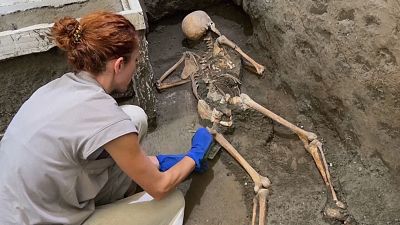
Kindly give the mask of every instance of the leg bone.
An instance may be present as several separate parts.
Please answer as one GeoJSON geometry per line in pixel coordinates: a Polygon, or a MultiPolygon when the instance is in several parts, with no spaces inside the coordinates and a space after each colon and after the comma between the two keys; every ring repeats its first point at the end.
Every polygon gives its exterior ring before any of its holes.
{"type": "Polygon", "coordinates": [[[267,198],[269,194],[269,190],[263,188],[258,191],[258,193],[254,196],[253,201],[253,208],[252,221],[252,225],[255,225],[256,217],[256,213],[258,205],[259,205],[259,225],[264,225],[266,222],[266,215],[268,210],[267,207],[267,198]]]}
{"type": "Polygon", "coordinates": [[[234,42],[231,41],[223,35],[219,36],[216,41],[220,44],[224,44],[230,47],[240,54],[243,58],[249,62],[255,69],[257,74],[261,75],[265,69],[265,67],[259,64],[253,59],[241,50],[241,48],[237,46],[234,42]]]}
{"type": "Polygon", "coordinates": [[[260,105],[256,102],[252,100],[249,96],[245,94],[241,94],[240,97],[234,97],[229,101],[233,104],[245,104],[246,106],[254,109],[269,117],[275,121],[283,125],[291,130],[298,135],[303,142],[306,149],[312,156],[319,171],[325,183],[330,190],[332,195],[332,197],[338,207],[343,208],[346,206],[338,200],[331,181],[330,176],[329,170],[322,150],[322,145],[317,139],[317,137],[314,133],[306,131],[292,124],[286,120],[269,110],[260,105]]]}
{"type": "Polygon", "coordinates": [[[256,210],[257,212],[258,202],[257,195],[255,195],[253,199],[253,206],[252,219],[252,223],[250,224],[255,225],[256,217],[256,213],[257,215],[256,210]]]}
{"type": "Polygon", "coordinates": [[[294,125],[271,111],[260,105],[256,102],[251,99],[248,95],[242,93],[239,97],[234,97],[230,100],[233,104],[242,103],[249,107],[254,109],[258,111],[272,119],[277,122],[288,128],[301,137],[303,137],[310,141],[311,141],[317,138],[316,134],[304,130],[294,125]]]}
{"type": "Polygon", "coordinates": [[[266,215],[268,211],[267,204],[267,198],[269,194],[269,193],[268,189],[260,189],[258,193],[257,194],[259,202],[260,209],[259,210],[259,225],[264,225],[266,222],[266,215]]]}
{"type": "Polygon", "coordinates": [[[238,161],[241,166],[245,169],[252,179],[255,185],[253,190],[257,193],[262,188],[268,188],[271,184],[270,180],[266,177],[262,176],[252,167],[250,165],[239,153],[224,137],[223,135],[215,131],[210,131],[215,134],[214,138],[234,159],[238,161]]]}
{"type": "Polygon", "coordinates": [[[331,191],[332,197],[334,201],[339,208],[345,208],[345,204],[338,200],[338,199],[332,184],[330,175],[329,171],[322,148],[322,144],[318,140],[314,140],[307,146],[306,150],[311,154],[320,173],[326,185],[329,189],[331,191]]]}

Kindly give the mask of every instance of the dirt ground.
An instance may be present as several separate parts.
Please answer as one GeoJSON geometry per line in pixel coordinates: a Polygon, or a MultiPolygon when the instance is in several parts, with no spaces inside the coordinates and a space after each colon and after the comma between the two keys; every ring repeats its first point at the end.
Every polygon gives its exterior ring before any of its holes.
{"type": "MultiPolygon", "coordinates": [[[[395,116],[398,108],[396,78],[391,74],[396,73],[398,48],[394,48],[400,28],[391,30],[392,19],[391,14],[383,14],[383,1],[368,1],[368,6],[359,0],[354,2],[315,0],[302,2],[284,1],[252,1],[240,0],[242,7],[253,13],[253,22],[257,22],[257,31],[253,29],[249,16],[232,3],[224,3],[205,9],[216,23],[221,32],[232,40],[257,61],[267,65],[267,72],[262,79],[244,70],[242,82],[242,91],[261,104],[293,123],[317,134],[323,142],[325,153],[339,199],[346,203],[348,212],[358,224],[379,225],[400,225],[400,181],[393,174],[398,156],[398,131],[395,116]],[[323,90],[317,97],[308,93],[304,88],[323,90]],[[373,151],[379,144],[396,147],[387,150],[383,148],[373,151]],[[335,23],[328,17],[337,15],[335,23]],[[265,48],[259,48],[258,41],[265,48]],[[256,4],[265,6],[255,8],[256,4]],[[319,107],[323,103],[327,108],[319,107]]],[[[253,112],[237,117],[234,134],[226,136],[238,150],[261,175],[268,176],[272,183],[268,214],[268,224],[341,224],[325,218],[322,212],[329,200],[329,194],[311,157],[305,150],[298,138],[285,128],[253,112]]],[[[179,187],[186,194],[186,210],[185,225],[205,224],[249,224],[253,197],[253,184],[250,178],[238,164],[226,152],[222,151],[210,163],[210,168],[205,174],[193,176],[179,187]]],[[[31,94],[33,90],[68,70],[61,51],[53,49],[46,53],[29,55],[1,62],[0,81],[3,85],[0,91],[0,132],[4,131],[17,106],[21,105],[31,94]],[[40,62],[51,62],[52,67],[40,62]]],[[[157,94],[158,127],[150,133],[144,145],[150,154],[160,152],[167,153],[188,151],[192,133],[199,124],[195,99],[188,84],[157,94]]],[[[179,59],[183,51],[190,50],[180,30],[180,23],[184,16],[184,13],[161,19],[156,23],[151,24],[148,36],[150,57],[156,79],[179,59]]],[[[47,17],[36,17],[9,15],[0,22],[0,31],[23,27],[28,21],[41,22],[43,18],[51,18],[55,14],[54,9],[38,9],[47,17]]],[[[99,0],[90,5],[94,9],[108,1],[99,0]]],[[[72,5],[66,8],[79,14],[82,9],[72,5]]],[[[391,13],[396,12],[400,7],[392,7],[391,13]]],[[[390,0],[385,2],[399,6],[396,2],[390,0]]],[[[167,1],[176,4],[180,1],[167,1]]]]}
{"type": "MultiPolygon", "coordinates": [[[[397,181],[388,173],[389,169],[379,157],[365,159],[359,156],[358,152],[341,142],[335,129],[326,124],[313,124],[312,112],[304,110],[296,102],[289,90],[279,79],[279,71],[269,71],[262,79],[248,72],[243,73],[242,92],[246,93],[255,100],[293,123],[317,134],[323,141],[325,153],[339,199],[346,203],[348,212],[354,220],[354,224],[400,224],[400,194],[397,181]]],[[[260,120],[266,119],[250,112],[244,120],[238,119],[235,131],[229,138],[238,150],[261,175],[268,176],[272,183],[272,192],[268,204],[268,224],[340,224],[339,222],[324,218],[322,211],[329,201],[329,194],[311,157],[305,150],[298,138],[287,129],[271,121],[260,124],[260,120]]],[[[186,192],[187,206],[185,224],[249,224],[253,197],[253,184],[250,178],[228,153],[222,151],[211,163],[211,168],[206,174],[194,176],[180,188],[186,192]]],[[[152,152],[185,152],[189,146],[191,133],[199,123],[196,111],[196,102],[188,84],[159,93],[157,97],[158,127],[149,137],[145,145],[152,152]]],[[[150,32],[148,36],[150,56],[156,79],[179,59],[184,51],[189,50],[180,29],[180,23],[184,15],[180,14],[160,20],[155,24],[150,24],[150,32]]],[[[205,9],[223,33],[258,61],[264,61],[252,44],[252,26],[249,18],[239,7],[225,3],[205,9]]]]}

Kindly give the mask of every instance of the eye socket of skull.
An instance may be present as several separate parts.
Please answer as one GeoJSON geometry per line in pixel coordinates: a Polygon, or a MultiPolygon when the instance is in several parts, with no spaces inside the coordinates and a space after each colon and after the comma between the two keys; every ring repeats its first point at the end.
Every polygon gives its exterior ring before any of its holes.
{"type": "Polygon", "coordinates": [[[209,16],[203,11],[199,10],[193,12],[189,14],[183,19],[182,24],[182,30],[186,38],[187,38],[194,41],[198,40],[206,33],[209,28],[209,26],[214,23],[213,22],[209,16]]]}

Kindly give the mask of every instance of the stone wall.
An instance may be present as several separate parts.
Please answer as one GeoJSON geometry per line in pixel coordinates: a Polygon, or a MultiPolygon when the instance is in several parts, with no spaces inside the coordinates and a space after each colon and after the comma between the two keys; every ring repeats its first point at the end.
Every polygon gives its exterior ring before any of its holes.
{"type": "Polygon", "coordinates": [[[141,106],[145,111],[148,117],[149,128],[151,129],[155,128],[156,124],[156,102],[154,82],[154,75],[151,63],[150,62],[148,50],[148,43],[143,33],[142,37],[140,49],[140,53],[141,57],[138,63],[136,75],[133,77],[134,83],[135,96],[132,100],[133,100],[134,104],[141,106]]]}

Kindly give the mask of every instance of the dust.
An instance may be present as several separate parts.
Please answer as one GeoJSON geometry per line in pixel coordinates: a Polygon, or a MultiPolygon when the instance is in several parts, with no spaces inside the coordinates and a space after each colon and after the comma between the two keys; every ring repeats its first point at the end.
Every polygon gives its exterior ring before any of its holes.
{"type": "MultiPolygon", "coordinates": [[[[316,133],[322,141],[335,189],[340,200],[346,202],[348,213],[360,224],[400,224],[400,200],[399,189],[389,173],[379,153],[369,159],[363,158],[358,152],[359,145],[355,136],[349,133],[347,142],[343,142],[342,136],[332,124],[337,121],[332,117],[329,122],[319,113],[315,113],[311,109],[318,106],[318,100],[310,96],[304,96],[300,102],[289,84],[282,79],[280,71],[268,70],[266,77],[260,78],[244,70],[242,82],[242,90],[257,102],[296,125],[316,133]]],[[[304,148],[300,140],[289,130],[252,111],[247,111],[235,119],[235,130],[228,137],[232,144],[242,155],[260,174],[268,177],[272,182],[272,193],[269,199],[268,224],[340,224],[340,222],[324,218],[322,211],[331,202],[330,195],[311,157],[304,148]]],[[[180,22],[185,14],[178,14],[151,25],[151,30],[148,36],[150,56],[156,79],[178,60],[183,52],[192,48],[186,43],[180,29],[180,22]]],[[[264,54],[260,52],[254,38],[250,18],[239,8],[227,3],[205,9],[217,25],[218,29],[257,61],[267,65],[274,64],[267,58],[262,58],[264,54]]],[[[159,104],[159,126],[164,126],[178,114],[182,105],[192,105],[192,109],[185,111],[191,113],[197,113],[194,107],[195,97],[189,98],[191,90],[190,85],[184,85],[163,92],[157,96],[159,104]],[[174,94],[175,102],[169,102],[166,96],[174,94]]],[[[250,178],[231,156],[222,150],[219,158],[213,160],[221,160],[230,171],[241,188],[248,215],[251,215],[253,193],[253,184],[250,178]]],[[[331,99],[333,107],[329,113],[335,112],[339,117],[346,117],[338,99],[331,99]]],[[[313,54],[314,49],[298,39],[298,50],[313,54]]],[[[352,18],[352,11],[342,11],[339,16],[341,19],[352,18]]],[[[318,8],[312,8],[313,13],[323,13],[327,10],[322,6],[318,8]]],[[[208,199],[207,205],[222,205],[216,200],[208,199]]],[[[225,185],[222,180],[219,188],[209,191],[219,193],[225,185]]],[[[238,215],[233,211],[228,215],[234,219],[238,215]]],[[[321,30],[321,34],[327,37],[330,34],[321,30]]],[[[212,224],[223,224],[222,219],[212,224]]],[[[300,81],[303,77],[292,77],[300,81]]],[[[199,215],[207,218],[210,215],[199,215]]],[[[246,218],[248,224],[251,218],[246,218]]],[[[188,224],[194,224],[189,219],[188,224]]],[[[314,75],[318,80],[318,74],[314,75]]],[[[215,213],[221,213],[217,209],[215,213]]]]}

